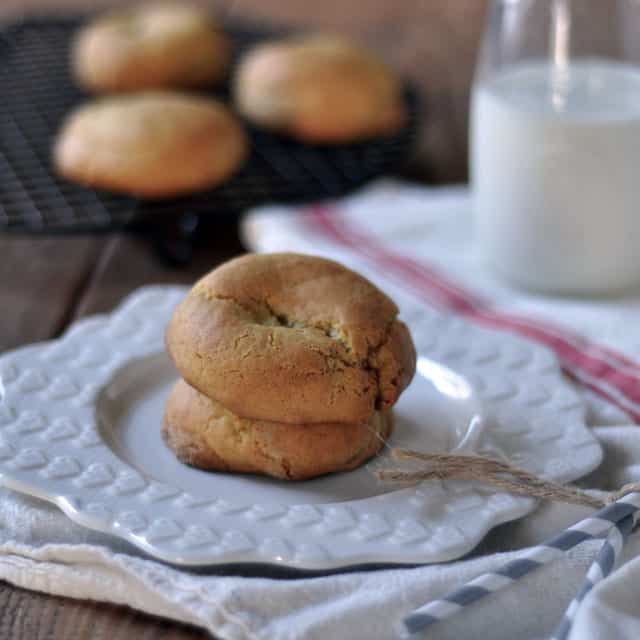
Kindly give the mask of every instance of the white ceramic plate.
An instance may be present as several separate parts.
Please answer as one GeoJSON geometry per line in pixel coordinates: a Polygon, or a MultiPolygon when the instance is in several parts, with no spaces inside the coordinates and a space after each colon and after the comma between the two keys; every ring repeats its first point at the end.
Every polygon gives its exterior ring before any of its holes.
{"type": "MultiPolygon", "coordinates": [[[[534,502],[456,480],[398,489],[377,483],[369,466],[304,482],[285,482],[258,477],[204,472],[180,464],[163,444],[159,430],[165,396],[176,375],[163,349],[163,331],[173,309],[186,290],[180,287],[148,287],[133,294],[113,313],[79,321],[59,340],[26,347],[0,357],[0,479],[5,486],[52,501],[77,523],[123,537],[156,557],[177,564],[269,563],[304,569],[328,569],[365,563],[419,563],[449,560],[470,551],[493,525],[527,514],[534,502]]],[[[398,403],[392,445],[435,451],[465,449],[505,456],[524,467],[559,481],[571,481],[598,466],[601,449],[586,427],[580,400],[562,376],[554,357],[545,349],[511,335],[483,330],[458,319],[421,310],[407,316],[420,354],[417,377],[398,403]],[[475,416],[475,426],[469,434],[469,424],[475,416]]]]}

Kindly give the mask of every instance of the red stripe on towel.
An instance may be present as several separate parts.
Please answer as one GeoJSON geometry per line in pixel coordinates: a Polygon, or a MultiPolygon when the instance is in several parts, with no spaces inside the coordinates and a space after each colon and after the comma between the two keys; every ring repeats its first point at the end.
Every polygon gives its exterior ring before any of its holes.
{"type": "Polygon", "coordinates": [[[340,246],[348,248],[382,268],[429,303],[456,312],[488,327],[510,330],[544,344],[556,353],[565,371],[582,384],[626,412],[636,422],[640,423],[640,365],[622,354],[548,323],[501,312],[491,308],[490,304],[441,274],[426,264],[394,252],[367,234],[349,225],[337,211],[328,207],[316,205],[310,209],[309,221],[327,237],[340,246]]]}

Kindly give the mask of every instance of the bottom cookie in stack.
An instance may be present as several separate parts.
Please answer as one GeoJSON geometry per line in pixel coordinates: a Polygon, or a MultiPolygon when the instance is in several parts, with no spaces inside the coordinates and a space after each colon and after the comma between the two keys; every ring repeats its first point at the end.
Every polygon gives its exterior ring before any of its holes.
{"type": "Polygon", "coordinates": [[[375,412],[367,423],[326,423],[292,424],[242,418],[196,390],[181,379],[174,386],[167,401],[163,426],[163,435],[168,445],[182,462],[204,469],[233,472],[257,473],[290,480],[302,480],[332,472],[351,470],[366,462],[382,448],[393,427],[392,410],[375,412]]]}

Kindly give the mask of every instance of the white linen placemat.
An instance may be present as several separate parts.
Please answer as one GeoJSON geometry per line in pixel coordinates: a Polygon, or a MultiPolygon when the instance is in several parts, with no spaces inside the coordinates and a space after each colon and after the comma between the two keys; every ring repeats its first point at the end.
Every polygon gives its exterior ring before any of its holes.
{"type": "MultiPolygon", "coordinates": [[[[217,637],[232,639],[357,638],[386,639],[397,636],[401,617],[415,607],[443,595],[477,575],[496,568],[518,554],[513,550],[537,543],[588,514],[587,508],[545,504],[526,519],[499,527],[491,533],[469,559],[443,565],[291,579],[189,573],[146,558],[123,541],[74,525],[54,506],[0,488],[0,577],[17,585],[50,593],[121,603],[152,613],[205,627],[217,637]]],[[[516,293],[496,281],[479,263],[470,245],[470,206],[465,189],[427,189],[384,180],[330,207],[336,212],[299,213],[293,208],[267,207],[248,215],[243,229],[251,247],[257,250],[295,250],[333,256],[371,276],[394,297],[415,296],[425,282],[388,259],[400,254],[440,272],[446,283],[459,283],[465,289],[458,299],[445,286],[440,303],[459,307],[474,321],[482,321],[482,312],[462,308],[469,292],[480,295],[502,319],[514,313],[552,323],[588,337],[590,342],[571,351],[569,335],[559,336],[570,344],[566,355],[597,380],[604,371],[607,385],[585,393],[591,423],[605,450],[604,464],[585,481],[585,486],[609,490],[640,477],[640,430],[631,424],[640,383],[633,386],[640,354],[640,296],[606,300],[547,298],[516,293]],[[326,232],[332,221],[349,228],[348,242],[326,232]],[[617,406],[602,399],[608,394],[617,406]]],[[[586,543],[508,589],[429,629],[429,638],[544,638],[552,631],[580,583],[599,545],[586,543]]],[[[640,638],[640,611],[637,606],[640,577],[640,541],[633,535],[624,551],[625,565],[591,591],[581,609],[570,635],[571,639],[640,638]]],[[[422,301],[442,284],[434,273],[429,291],[419,291],[422,301]]]]}

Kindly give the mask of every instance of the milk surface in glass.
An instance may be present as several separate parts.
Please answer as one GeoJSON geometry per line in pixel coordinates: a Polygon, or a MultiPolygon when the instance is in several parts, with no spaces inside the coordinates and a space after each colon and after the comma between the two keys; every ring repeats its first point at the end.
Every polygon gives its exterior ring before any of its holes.
{"type": "Polygon", "coordinates": [[[477,237],[484,256],[496,270],[519,285],[541,290],[574,293],[618,290],[640,282],[640,67],[602,59],[580,59],[559,67],[537,60],[510,65],[475,87],[472,102],[471,133],[471,164],[477,237]]]}

